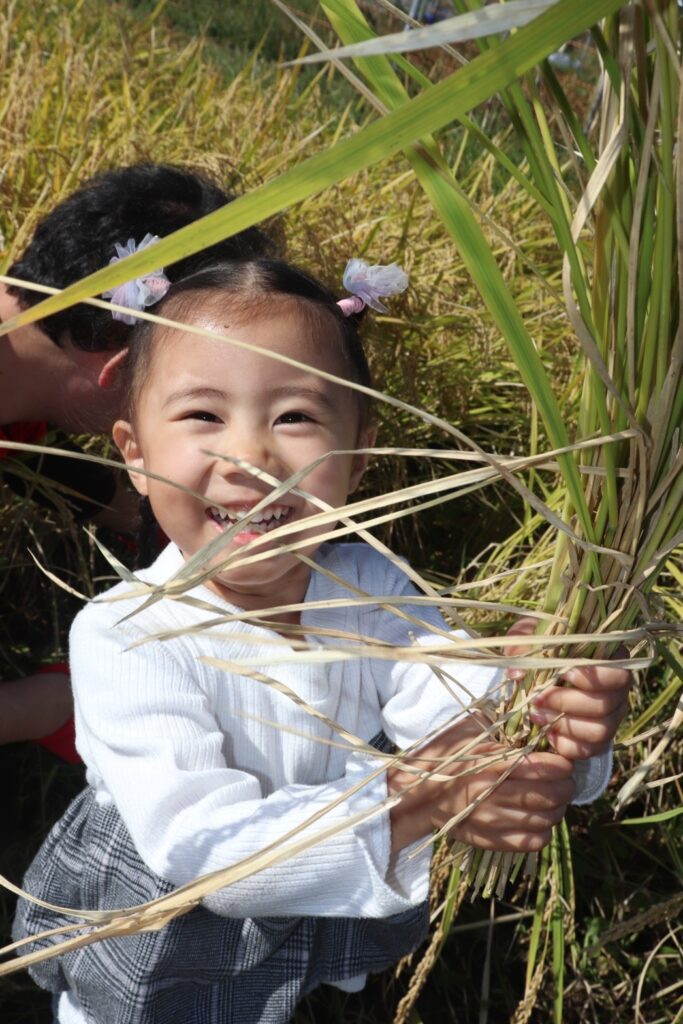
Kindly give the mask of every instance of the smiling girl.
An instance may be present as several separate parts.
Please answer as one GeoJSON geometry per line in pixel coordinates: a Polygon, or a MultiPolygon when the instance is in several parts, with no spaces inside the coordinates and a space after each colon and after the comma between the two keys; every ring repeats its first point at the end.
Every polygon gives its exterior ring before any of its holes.
{"type": "MultiPolygon", "coordinates": [[[[232,537],[233,548],[257,541],[259,553],[267,549],[262,537],[276,527],[302,520],[320,509],[293,492],[263,506],[271,487],[241,465],[215,457],[222,452],[281,481],[311,465],[302,487],[334,508],[342,507],[359,482],[368,458],[354,450],[371,446],[375,436],[367,401],[350,389],[322,378],[307,367],[369,385],[370,376],[354,325],[338,313],[341,329],[331,321],[325,324],[314,300],[281,291],[269,305],[259,293],[260,276],[272,275],[280,289],[300,287],[308,280],[279,262],[263,260],[261,264],[239,263],[190,278],[174,291],[174,298],[164,305],[164,315],[185,320],[189,312],[193,324],[304,364],[298,367],[209,339],[146,325],[133,345],[129,364],[131,420],[115,424],[113,435],[131,471],[141,467],[202,495],[203,502],[167,483],[133,473],[134,486],[149,498],[160,526],[188,558],[228,527],[244,519],[244,527],[232,537]],[[356,343],[345,346],[342,330],[356,343]],[[245,297],[255,295],[252,309],[245,297]],[[199,300],[200,309],[187,306],[199,300]],[[337,450],[345,453],[322,458],[337,450]]],[[[308,566],[293,555],[280,555],[213,578],[208,585],[229,602],[248,610],[303,601],[310,574],[308,566]]],[[[304,553],[314,554],[316,530],[304,553]]]]}
{"type": "MultiPolygon", "coordinates": [[[[312,836],[322,828],[339,824],[339,831],[297,855],[214,893],[162,930],[101,942],[35,966],[35,980],[55,993],[58,1021],[96,1024],[285,1024],[300,998],[324,981],[351,991],[416,947],[426,932],[430,833],[473,805],[450,836],[488,849],[538,850],[572,798],[585,802],[604,789],[610,770],[609,744],[622,712],[629,674],[610,668],[574,674],[573,705],[555,726],[557,751],[530,754],[511,770],[480,712],[464,709],[500,684],[499,672],[449,660],[450,687],[415,655],[415,646],[450,642],[449,627],[434,608],[410,602],[417,595],[403,567],[364,544],[324,544],[329,525],[309,522],[322,509],[343,507],[360,481],[375,434],[369,401],[344,383],[371,384],[355,315],[306,273],[280,262],[260,259],[211,268],[172,286],[158,313],[255,348],[148,323],[137,330],[128,361],[129,413],[113,430],[135,486],[147,499],[171,544],[140,578],[150,589],[133,597],[125,582],[78,614],[71,637],[78,748],[88,768],[88,785],[47,839],[24,883],[30,893],[60,906],[111,909],[151,900],[209,871],[224,868],[292,835],[312,836]],[[462,755],[436,778],[417,779],[409,764],[389,766],[377,755],[389,742],[403,749],[435,735],[419,752],[421,769],[450,753],[462,755]],[[147,601],[148,593],[184,572],[204,573],[185,595],[147,601]],[[573,776],[575,758],[591,758],[580,793],[573,776]],[[356,738],[355,746],[340,740],[339,730],[356,738]]],[[[17,937],[68,923],[68,919],[24,900],[18,909],[17,937]]]]}

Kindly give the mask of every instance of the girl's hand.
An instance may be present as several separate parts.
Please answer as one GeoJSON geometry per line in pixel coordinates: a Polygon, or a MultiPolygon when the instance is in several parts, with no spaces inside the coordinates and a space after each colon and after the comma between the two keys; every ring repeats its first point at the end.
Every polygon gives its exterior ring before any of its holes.
{"type": "Polygon", "coordinates": [[[442,827],[468,807],[476,803],[471,812],[450,830],[450,837],[484,849],[508,851],[540,851],[550,840],[552,826],[560,822],[575,791],[571,761],[555,753],[534,753],[521,757],[509,748],[491,740],[485,733],[482,719],[472,714],[429,743],[410,762],[422,768],[434,768],[442,775],[453,776],[450,780],[426,779],[413,786],[416,776],[397,767],[387,770],[389,794],[405,791],[402,801],[391,811],[392,849],[396,851],[442,827]],[[438,767],[439,760],[466,746],[463,758],[447,767],[438,767]],[[511,771],[511,756],[518,759],[511,771]]]}
{"type": "MultiPolygon", "coordinates": [[[[557,753],[571,760],[586,759],[604,752],[615,736],[618,726],[628,711],[628,694],[632,681],[632,672],[607,665],[570,669],[559,676],[566,686],[551,685],[536,693],[530,711],[530,720],[540,726],[551,726],[548,736],[549,743],[557,753]]],[[[524,636],[534,633],[536,624],[533,619],[522,618],[510,629],[510,635],[524,636]]],[[[506,649],[507,654],[520,654],[524,648],[517,646],[506,649]]]]}

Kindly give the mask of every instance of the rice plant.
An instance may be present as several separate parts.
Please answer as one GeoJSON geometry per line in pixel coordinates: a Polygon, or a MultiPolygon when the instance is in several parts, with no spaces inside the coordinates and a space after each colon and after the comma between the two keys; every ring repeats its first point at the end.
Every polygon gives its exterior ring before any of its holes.
{"type": "MultiPolygon", "coordinates": [[[[502,96],[527,154],[528,186],[539,188],[564,258],[563,287],[568,314],[584,352],[572,384],[581,391],[576,437],[632,426],[633,436],[619,446],[582,452],[576,460],[586,483],[578,500],[565,465],[560,493],[563,521],[573,523],[595,549],[579,551],[563,532],[558,535],[550,581],[542,607],[559,615],[549,631],[592,633],[592,644],[567,647],[567,654],[606,650],[599,637],[607,625],[629,626],[637,617],[649,623],[650,644],[668,663],[673,677],[666,691],[670,699],[681,686],[680,640],[666,631],[667,610],[647,602],[658,576],[681,543],[681,340],[679,324],[680,282],[677,273],[680,168],[674,151],[679,122],[680,37],[677,5],[669,5],[662,14],[630,6],[593,33],[603,61],[600,128],[587,138],[548,63],[538,78],[526,75],[522,88],[515,85],[502,96]]],[[[554,1019],[562,1019],[565,920],[541,900],[527,971],[527,996],[516,1019],[529,1020],[546,955],[551,957],[556,987],[554,1019]],[[552,929],[551,942],[539,942],[545,929],[552,929]]],[[[552,846],[542,862],[540,883],[572,906],[571,880],[567,873],[565,838],[552,846]]],[[[620,803],[630,798],[651,772],[675,736],[680,715],[676,713],[654,752],[621,791],[620,803]]],[[[494,857],[478,858],[471,880],[494,888],[498,867],[494,857]]],[[[522,688],[523,698],[545,678],[536,674],[522,688]]],[[[519,736],[522,716],[509,724],[512,735],[519,736]]],[[[353,41],[348,20],[342,42],[353,41]]],[[[347,55],[361,53],[361,47],[348,47],[347,55]]],[[[539,411],[544,407],[532,389],[539,411]]]]}

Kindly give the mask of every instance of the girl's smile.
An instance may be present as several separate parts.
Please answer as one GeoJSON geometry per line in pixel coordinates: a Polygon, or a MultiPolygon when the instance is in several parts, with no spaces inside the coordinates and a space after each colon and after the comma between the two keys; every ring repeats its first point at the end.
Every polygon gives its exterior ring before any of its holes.
{"type": "MultiPolygon", "coordinates": [[[[210,585],[233,604],[251,609],[297,602],[303,599],[311,570],[292,553],[278,553],[278,540],[268,536],[279,527],[303,520],[321,510],[319,506],[296,493],[285,493],[269,504],[267,498],[273,487],[248,470],[250,466],[281,482],[315,463],[296,485],[333,508],[343,506],[359,482],[367,460],[352,449],[370,446],[375,431],[361,424],[357,401],[351,390],[321,378],[314,373],[223,342],[177,331],[156,331],[147,376],[142,383],[132,423],[118,421],[113,436],[123,454],[137,490],[148,496],[161,528],[189,559],[219,534],[238,525],[238,530],[217,562],[253,544],[254,553],[273,549],[273,557],[243,566],[230,566],[215,577],[210,585]],[[179,488],[135,473],[136,468],[150,471],[202,496],[198,498],[179,488]],[[328,452],[350,452],[323,458],[328,452]]],[[[231,322],[229,301],[209,300],[193,323],[344,378],[349,375],[332,322],[315,333],[295,303],[282,299],[275,315],[268,312],[249,324],[231,322]]],[[[319,545],[316,540],[330,525],[300,531],[288,532],[281,543],[311,539],[302,551],[310,556],[319,545]]]]}
{"type": "Polygon", "coordinates": [[[237,508],[219,508],[211,505],[206,512],[216,525],[217,531],[220,533],[244,520],[244,528],[234,536],[233,541],[234,545],[245,545],[292,519],[293,507],[280,504],[275,504],[261,509],[257,512],[251,513],[249,507],[237,508]]]}

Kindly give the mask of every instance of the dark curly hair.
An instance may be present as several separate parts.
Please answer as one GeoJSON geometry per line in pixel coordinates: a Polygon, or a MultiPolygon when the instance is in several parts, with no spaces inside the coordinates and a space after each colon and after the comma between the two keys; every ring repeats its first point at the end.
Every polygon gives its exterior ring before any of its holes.
{"type": "MultiPolygon", "coordinates": [[[[63,288],[107,265],[115,252],[115,242],[125,245],[130,237],[139,243],[147,232],[163,237],[227,204],[234,197],[199,173],[170,165],[145,163],[108,171],[92,178],[49,213],[39,224],[29,245],[23,254],[9,269],[9,275],[34,283],[63,288]]],[[[41,329],[57,344],[65,333],[75,346],[86,351],[113,350],[127,345],[131,327],[113,319],[107,311],[79,304],[39,321],[41,329]]],[[[257,257],[273,250],[272,240],[259,229],[251,228],[165,268],[168,278],[173,282],[218,261],[257,257]]],[[[10,287],[24,309],[41,301],[44,295],[19,287],[10,287]]]]}

